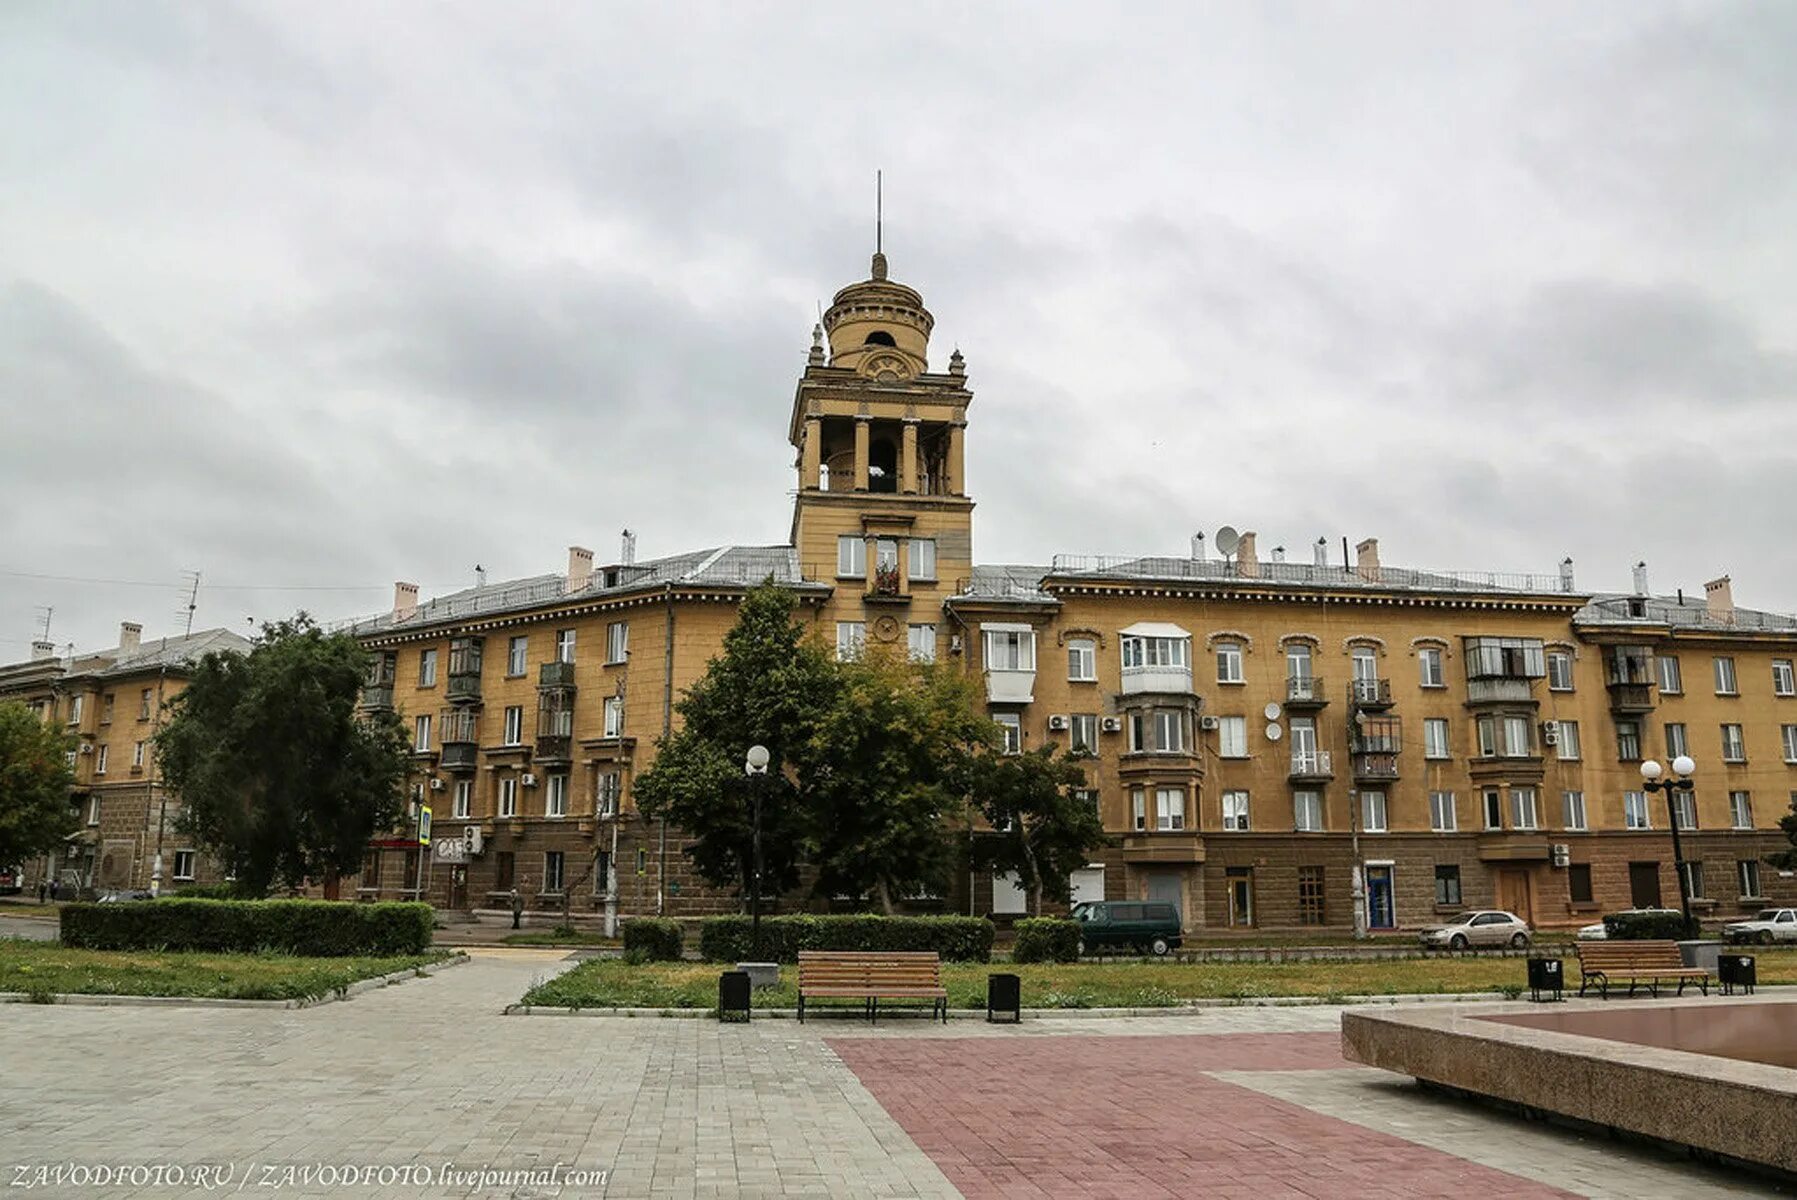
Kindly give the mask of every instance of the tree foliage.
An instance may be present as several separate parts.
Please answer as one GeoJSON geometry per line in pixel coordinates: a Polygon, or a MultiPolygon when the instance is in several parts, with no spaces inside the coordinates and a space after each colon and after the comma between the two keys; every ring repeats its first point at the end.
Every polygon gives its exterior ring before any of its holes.
{"type": "Polygon", "coordinates": [[[409,767],[408,744],[401,718],[392,712],[359,715],[357,707],[369,662],[368,654],[347,634],[326,635],[304,614],[266,626],[248,655],[213,653],[201,660],[156,743],[164,780],[182,804],[177,826],[223,863],[249,895],[264,895],[273,883],[331,878],[356,871],[373,836],[394,826],[400,817],[409,767]]]}
{"type": "Polygon", "coordinates": [[[1794,803],[1791,809],[1781,816],[1778,825],[1791,844],[1791,848],[1769,855],[1767,861],[1779,870],[1790,870],[1797,869],[1797,803],[1794,803]]]}
{"type": "Polygon", "coordinates": [[[1101,818],[1092,804],[1075,792],[1087,784],[1083,768],[1052,745],[1018,755],[983,754],[973,763],[970,780],[971,804],[993,831],[974,837],[972,853],[975,866],[1016,874],[1033,898],[1033,910],[1040,914],[1044,896],[1065,903],[1070,897],[1070,875],[1091,861],[1092,853],[1107,842],[1101,818]]]}
{"type": "Polygon", "coordinates": [[[74,738],[48,725],[23,703],[0,702],[0,866],[10,866],[60,846],[63,840],[77,829],[77,818],[69,795],[74,777],[65,757],[74,746],[74,738]]]}

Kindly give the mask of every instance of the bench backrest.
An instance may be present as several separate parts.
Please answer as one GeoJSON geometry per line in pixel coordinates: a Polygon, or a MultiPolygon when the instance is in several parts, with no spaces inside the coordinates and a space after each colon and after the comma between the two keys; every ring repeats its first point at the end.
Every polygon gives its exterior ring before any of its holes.
{"type": "Polygon", "coordinates": [[[881,952],[799,951],[799,987],[941,987],[941,959],[936,952],[881,952]]]}
{"type": "Polygon", "coordinates": [[[1650,970],[1684,967],[1678,943],[1665,940],[1619,940],[1578,944],[1577,952],[1581,967],[1598,970],[1650,970]]]}

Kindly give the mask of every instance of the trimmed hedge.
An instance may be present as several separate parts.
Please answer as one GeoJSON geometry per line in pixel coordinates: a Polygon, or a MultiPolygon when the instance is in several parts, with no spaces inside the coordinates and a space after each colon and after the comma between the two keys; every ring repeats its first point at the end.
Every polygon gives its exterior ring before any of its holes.
{"type": "Polygon", "coordinates": [[[1694,918],[1688,926],[1682,912],[1625,912],[1606,915],[1603,919],[1607,937],[1616,940],[1686,940],[1700,936],[1700,927],[1694,918]]]}
{"type": "Polygon", "coordinates": [[[250,953],[268,951],[318,957],[389,956],[422,953],[430,949],[434,920],[432,907],[422,903],[360,903],[314,900],[227,900],[172,898],[107,904],[76,904],[63,907],[59,924],[63,946],[109,951],[154,949],[250,953]]]}
{"type": "MultiPolygon", "coordinates": [[[[796,962],[799,950],[884,951],[935,951],[946,961],[988,962],[995,932],[992,922],[983,918],[937,916],[894,917],[866,914],[828,915],[799,915],[764,917],[761,922],[762,955],[771,961],[796,962]]],[[[751,919],[745,916],[709,917],[701,924],[700,953],[707,962],[741,962],[752,958],[751,919]]]]}
{"type": "Polygon", "coordinates": [[[1015,923],[1016,939],[1012,952],[1013,961],[1019,963],[1052,962],[1069,963],[1078,961],[1081,939],[1080,924],[1074,920],[1054,918],[1024,918],[1015,923]]]}
{"type": "Polygon", "coordinates": [[[633,918],[622,922],[622,939],[625,956],[635,961],[680,961],[682,957],[684,930],[680,921],[664,918],[633,918]]]}

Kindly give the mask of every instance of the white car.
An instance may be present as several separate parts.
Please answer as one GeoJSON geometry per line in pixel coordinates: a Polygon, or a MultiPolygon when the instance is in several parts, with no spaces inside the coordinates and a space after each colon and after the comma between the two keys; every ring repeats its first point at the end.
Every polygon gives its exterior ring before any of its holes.
{"type": "MultiPolygon", "coordinates": [[[[1577,940],[1608,940],[1606,925],[1602,921],[1579,928],[1576,936],[1577,940]]],[[[1651,909],[1637,909],[1625,910],[1628,914],[1642,914],[1646,913],[1676,915],[1680,910],[1653,908],[1651,909]]]]}
{"type": "Polygon", "coordinates": [[[1444,925],[1423,929],[1419,934],[1419,941],[1426,947],[1462,950],[1472,946],[1509,946],[1522,949],[1530,944],[1530,932],[1527,923],[1510,912],[1492,910],[1464,912],[1444,925]]]}
{"type": "Polygon", "coordinates": [[[1722,931],[1727,941],[1738,943],[1753,942],[1768,944],[1776,941],[1797,942],[1797,909],[1790,908],[1762,909],[1751,919],[1727,923],[1722,931]]]}

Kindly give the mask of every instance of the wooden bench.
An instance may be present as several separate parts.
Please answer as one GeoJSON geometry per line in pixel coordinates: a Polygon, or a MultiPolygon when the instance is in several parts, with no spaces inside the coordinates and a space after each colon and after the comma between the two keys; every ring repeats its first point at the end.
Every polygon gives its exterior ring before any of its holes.
{"type": "Polygon", "coordinates": [[[934,952],[876,952],[800,951],[798,1017],[803,1022],[808,998],[854,998],[863,1000],[869,1022],[876,1021],[879,999],[927,999],[932,1001],[931,1016],[947,1021],[947,992],[942,983],[940,956],[934,952]]]}
{"type": "Polygon", "coordinates": [[[1627,983],[1630,996],[1638,985],[1646,984],[1657,998],[1659,983],[1676,980],[1680,996],[1687,982],[1698,982],[1706,995],[1710,974],[1705,968],[1684,966],[1677,942],[1659,940],[1618,940],[1580,943],[1576,947],[1581,974],[1579,993],[1582,997],[1589,986],[1599,986],[1601,995],[1607,999],[1609,985],[1627,983]]]}

